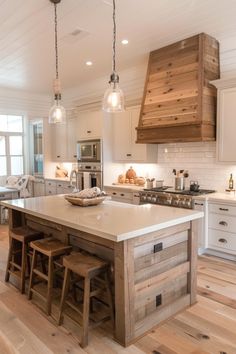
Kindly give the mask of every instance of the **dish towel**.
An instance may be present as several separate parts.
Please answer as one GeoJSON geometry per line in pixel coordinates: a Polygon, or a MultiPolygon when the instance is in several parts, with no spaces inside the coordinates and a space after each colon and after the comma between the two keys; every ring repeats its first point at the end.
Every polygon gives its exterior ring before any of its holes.
{"type": "Polygon", "coordinates": [[[90,180],[90,172],[85,172],[83,173],[84,185],[84,189],[89,188],[91,187],[90,180]]]}

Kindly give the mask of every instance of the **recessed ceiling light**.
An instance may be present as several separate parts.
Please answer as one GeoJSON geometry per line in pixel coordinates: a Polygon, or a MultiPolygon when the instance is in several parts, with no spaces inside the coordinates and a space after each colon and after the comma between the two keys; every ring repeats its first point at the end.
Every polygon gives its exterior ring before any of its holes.
{"type": "Polygon", "coordinates": [[[86,65],[88,66],[92,66],[93,65],[92,61],[86,61],[86,65]]]}
{"type": "Polygon", "coordinates": [[[120,42],[124,45],[126,45],[130,42],[126,39],[124,39],[120,42]]]}

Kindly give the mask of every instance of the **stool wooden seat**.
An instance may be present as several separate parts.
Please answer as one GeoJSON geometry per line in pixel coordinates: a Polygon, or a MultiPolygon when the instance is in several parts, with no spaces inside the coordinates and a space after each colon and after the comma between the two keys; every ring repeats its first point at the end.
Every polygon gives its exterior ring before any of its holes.
{"type": "MultiPolygon", "coordinates": [[[[29,250],[29,242],[43,238],[43,233],[31,229],[27,227],[18,227],[10,230],[9,233],[9,245],[10,243],[7,265],[5,277],[5,281],[8,282],[11,274],[16,277],[20,280],[20,286],[21,294],[25,292],[26,267],[27,261],[27,254],[29,250]],[[19,258],[20,262],[17,263],[16,258],[19,258]]],[[[29,263],[29,257],[28,259],[28,265],[29,263]]]]}
{"type": "Polygon", "coordinates": [[[58,324],[61,325],[63,320],[63,313],[66,304],[68,305],[79,314],[82,319],[82,323],[80,323],[82,327],[82,337],[80,345],[84,347],[88,345],[88,331],[89,327],[90,303],[91,298],[96,297],[106,290],[108,299],[108,306],[110,310],[110,315],[95,323],[96,326],[108,319],[113,319],[114,316],[113,303],[109,280],[108,274],[109,268],[109,264],[106,262],[96,257],[78,252],[78,253],[63,257],[63,264],[65,268],[65,276],[64,278],[62,294],[59,312],[58,324]],[[84,280],[83,293],[83,311],[81,311],[71,302],[67,300],[71,277],[74,273],[84,280]],[[91,291],[91,279],[99,280],[100,288],[91,291]],[[104,278],[95,278],[100,275],[104,275],[104,278]]]}
{"type": "Polygon", "coordinates": [[[58,257],[70,253],[72,247],[52,237],[49,238],[47,238],[31,242],[30,245],[33,250],[33,255],[30,275],[29,290],[28,297],[31,301],[33,293],[36,294],[46,302],[46,311],[49,316],[51,313],[52,295],[54,275],[56,270],[54,263],[58,257]],[[39,292],[34,288],[34,279],[35,275],[42,279],[42,280],[47,282],[47,296],[45,297],[39,292]],[[41,272],[37,267],[37,259],[38,255],[42,255],[48,257],[48,270],[47,274],[41,272]]]}

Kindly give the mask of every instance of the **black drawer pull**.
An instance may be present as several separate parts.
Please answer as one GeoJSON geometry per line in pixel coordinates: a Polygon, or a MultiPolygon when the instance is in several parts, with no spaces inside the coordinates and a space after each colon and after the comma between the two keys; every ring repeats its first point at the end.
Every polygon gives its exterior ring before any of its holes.
{"type": "Polygon", "coordinates": [[[161,242],[162,243],[155,244],[154,247],[154,253],[155,253],[159,252],[163,250],[163,243],[161,242]]]}
{"type": "Polygon", "coordinates": [[[228,223],[224,221],[220,221],[219,224],[223,226],[228,226],[228,223]]]}
{"type": "Polygon", "coordinates": [[[74,158],[78,157],[76,156],[78,155],[73,155],[74,158]]]}
{"type": "Polygon", "coordinates": [[[119,195],[122,196],[122,197],[126,195],[122,193],[119,195]]]}
{"type": "Polygon", "coordinates": [[[91,130],[87,130],[87,133],[91,133],[91,130]]]}
{"type": "Polygon", "coordinates": [[[196,205],[203,206],[204,204],[203,203],[199,203],[195,202],[194,205],[196,205]]]}
{"type": "Polygon", "coordinates": [[[218,239],[219,242],[224,243],[226,244],[227,242],[227,240],[223,238],[218,239]]]}
{"type": "Polygon", "coordinates": [[[111,194],[115,195],[118,193],[114,192],[111,194]]]}
{"type": "Polygon", "coordinates": [[[224,211],[229,211],[229,209],[225,208],[221,208],[220,206],[219,210],[224,211]]]}
{"type": "Polygon", "coordinates": [[[156,296],[156,307],[160,306],[162,303],[162,294],[160,294],[156,296]]]}
{"type": "Polygon", "coordinates": [[[57,155],[57,158],[60,158],[60,155],[57,155]]]}
{"type": "Polygon", "coordinates": [[[131,157],[133,155],[131,154],[126,154],[127,157],[131,157]]]}

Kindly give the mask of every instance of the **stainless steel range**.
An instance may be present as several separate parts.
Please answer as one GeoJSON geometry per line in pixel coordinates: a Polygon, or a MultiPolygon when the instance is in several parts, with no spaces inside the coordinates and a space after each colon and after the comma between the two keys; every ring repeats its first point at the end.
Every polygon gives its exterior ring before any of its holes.
{"type": "Polygon", "coordinates": [[[166,186],[158,188],[146,189],[139,193],[140,199],[140,204],[145,204],[147,203],[163,205],[178,207],[189,209],[194,209],[194,197],[210,193],[214,193],[216,191],[212,190],[200,189],[197,191],[186,190],[176,191],[173,187],[166,186]]]}

